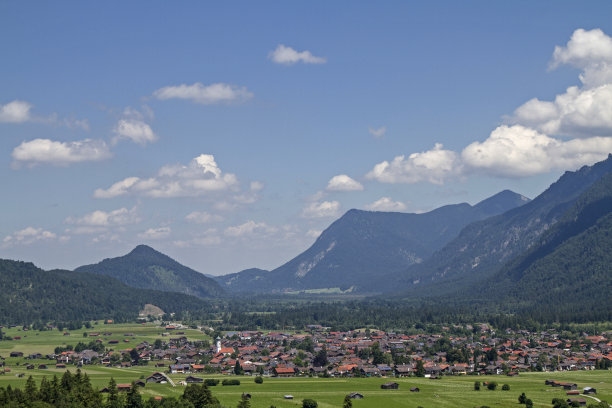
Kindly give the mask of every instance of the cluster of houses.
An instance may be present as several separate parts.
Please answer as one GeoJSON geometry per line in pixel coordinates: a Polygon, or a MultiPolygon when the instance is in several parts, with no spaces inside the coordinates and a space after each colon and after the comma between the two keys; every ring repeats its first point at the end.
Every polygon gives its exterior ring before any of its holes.
{"type": "MultiPolygon", "coordinates": [[[[118,343],[106,339],[105,352],[86,350],[78,352],[70,351],[44,356],[55,361],[55,366],[61,368],[69,364],[79,365],[100,364],[108,366],[127,367],[145,362],[158,368],[159,372],[174,373],[208,373],[264,375],[283,377],[306,375],[347,376],[375,376],[398,377],[416,375],[435,378],[442,375],[497,374],[517,375],[523,371],[590,370],[612,365],[612,344],[610,333],[569,340],[554,332],[531,333],[524,331],[509,331],[497,336],[486,324],[472,336],[453,336],[438,334],[418,334],[410,335],[376,331],[355,331],[337,332],[313,324],[300,333],[250,331],[227,333],[214,344],[193,341],[169,328],[160,348],[143,341],[133,349],[120,350],[118,343]],[[449,348],[461,351],[462,362],[457,361],[456,352],[451,359],[449,348]],[[439,351],[442,343],[446,344],[446,351],[439,351]],[[373,356],[372,350],[376,350],[378,357],[373,356]]],[[[43,358],[36,353],[26,357],[34,359],[43,358]]],[[[167,381],[166,375],[157,377],[158,381],[167,381]]]]}

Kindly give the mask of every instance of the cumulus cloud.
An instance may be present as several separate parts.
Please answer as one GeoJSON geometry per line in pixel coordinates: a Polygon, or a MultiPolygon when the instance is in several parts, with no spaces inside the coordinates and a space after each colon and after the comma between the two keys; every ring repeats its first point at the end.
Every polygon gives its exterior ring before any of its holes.
{"type": "Polygon", "coordinates": [[[338,175],[329,180],[326,190],[331,191],[360,191],[364,189],[363,185],[358,182],[350,177],[346,175],[342,174],[343,175],[338,175]]]}
{"type": "Polygon", "coordinates": [[[565,46],[556,46],[553,54],[554,55],[549,68],[554,69],[563,64],[567,64],[583,70],[580,76],[581,80],[585,86],[590,87],[612,82],[612,39],[600,29],[587,30],[581,29],[576,29],[565,46]]]}
{"type": "Polygon", "coordinates": [[[80,141],[66,142],[53,141],[49,139],[35,139],[31,141],[23,142],[13,150],[12,157],[17,165],[21,163],[26,163],[31,166],[42,164],[47,164],[61,166],[65,166],[74,163],[90,161],[99,161],[111,157],[111,153],[105,141],[86,139],[80,141]]]}
{"type": "Polygon", "coordinates": [[[148,240],[153,240],[165,238],[171,233],[171,227],[159,227],[157,228],[150,228],[143,232],[138,234],[138,238],[148,240]]]}
{"type": "Polygon", "coordinates": [[[425,152],[410,154],[407,159],[404,155],[395,157],[392,162],[384,161],[377,164],[370,172],[366,174],[366,178],[375,180],[385,183],[415,183],[424,181],[436,184],[443,184],[447,179],[456,177],[461,171],[461,162],[457,153],[453,151],[443,149],[443,144],[436,143],[433,149],[425,152]]]}
{"type": "Polygon", "coordinates": [[[212,192],[237,189],[238,183],[236,176],[228,173],[224,174],[216,163],[213,155],[202,154],[195,158],[187,165],[176,164],[163,166],[154,177],[143,179],[136,177],[129,177],[114,184],[107,189],[96,189],[93,197],[100,198],[112,198],[120,195],[131,194],[162,198],[177,197],[192,197],[204,195],[212,192]]]}
{"type": "Polygon", "coordinates": [[[109,211],[97,210],[77,218],[69,217],[65,220],[66,223],[84,226],[101,227],[120,226],[139,222],[140,220],[136,208],[129,210],[126,208],[120,208],[120,209],[109,211]]]}
{"type": "Polygon", "coordinates": [[[158,99],[162,100],[173,99],[186,99],[196,103],[209,105],[214,104],[227,104],[244,102],[252,98],[253,94],[247,90],[247,88],[224,83],[216,83],[206,86],[198,82],[191,85],[184,84],[176,86],[169,86],[161,88],[155,91],[153,95],[158,99]]]}
{"type": "Polygon", "coordinates": [[[316,218],[335,217],[339,215],[340,207],[340,203],[337,201],[325,201],[321,202],[314,202],[307,205],[302,211],[302,217],[307,218],[316,218]]]}
{"type": "Polygon", "coordinates": [[[24,101],[15,100],[4,105],[0,105],[0,123],[4,122],[7,123],[21,123],[27,121],[31,118],[30,116],[30,112],[32,105],[24,101]]]}
{"type": "Polygon", "coordinates": [[[141,145],[155,142],[158,138],[149,125],[140,119],[120,119],[118,122],[114,130],[115,135],[113,138],[113,144],[123,139],[127,139],[141,145]]]}
{"type": "Polygon", "coordinates": [[[252,220],[250,220],[240,225],[227,227],[224,232],[225,236],[235,237],[239,237],[256,235],[267,235],[276,233],[279,230],[276,227],[270,226],[263,222],[258,223],[252,220]]]}
{"type": "Polygon", "coordinates": [[[461,156],[465,164],[472,171],[479,171],[486,174],[508,177],[523,177],[555,170],[576,168],[587,163],[593,163],[606,158],[608,153],[612,151],[612,138],[596,137],[563,141],[543,134],[533,129],[518,125],[510,126],[503,126],[497,127],[484,142],[474,142],[464,149],[461,156]]]}
{"type": "Polygon", "coordinates": [[[377,129],[373,128],[368,128],[369,133],[376,138],[381,138],[385,135],[387,130],[385,126],[383,126],[377,129]]]}
{"type": "Polygon", "coordinates": [[[279,64],[290,65],[300,62],[308,64],[321,64],[326,63],[326,58],[316,56],[312,55],[310,51],[305,51],[299,52],[290,47],[281,44],[274,50],[269,53],[269,58],[274,62],[279,64]]]}
{"type": "Polygon", "coordinates": [[[374,211],[387,211],[398,212],[406,210],[406,206],[403,202],[395,201],[388,197],[383,197],[378,200],[366,206],[366,209],[374,211]]]}
{"type": "Polygon", "coordinates": [[[205,211],[199,212],[201,211],[193,211],[185,217],[186,220],[192,222],[200,224],[216,222],[221,222],[224,218],[219,215],[211,214],[205,211]]]}
{"type": "Polygon", "coordinates": [[[46,241],[54,239],[58,236],[54,233],[40,228],[35,228],[30,226],[24,229],[17,231],[10,235],[6,236],[3,240],[3,246],[20,245],[29,245],[39,241],[46,241]]]}
{"type": "Polygon", "coordinates": [[[534,98],[519,106],[508,120],[509,124],[497,127],[483,142],[476,141],[464,148],[460,155],[442,148],[438,143],[432,151],[397,157],[391,162],[385,161],[376,165],[366,176],[384,183],[411,183],[426,181],[439,184],[455,176],[478,173],[504,177],[524,177],[556,170],[575,168],[604,159],[612,150],[612,39],[599,29],[591,30],[577,29],[565,46],[556,46],[551,63],[552,70],[565,63],[583,70],[580,75],[582,86],[571,86],[552,101],[544,101],[534,98]]]}

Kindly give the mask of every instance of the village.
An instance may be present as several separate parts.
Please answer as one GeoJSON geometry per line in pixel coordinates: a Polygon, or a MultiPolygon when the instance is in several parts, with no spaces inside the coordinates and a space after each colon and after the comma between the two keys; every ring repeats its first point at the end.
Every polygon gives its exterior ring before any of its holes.
{"type": "MultiPolygon", "coordinates": [[[[144,341],[129,349],[121,349],[121,340],[104,331],[85,333],[84,346],[62,350],[56,348],[57,353],[48,354],[14,351],[0,360],[3,366],[5,357],[23,358],[28,369],[62,368],[98,364],[110,367],[128,368],[134,365],[154,365],[159,371],[174,374],[237,374],[282,377],[306,376],[345,377],[398,377],[415,376],[435,379],[447,375],[503,375],[514,376],[526,371],[562,371],[608,369],[612,366],[612,342],[609,334],[584,336],[573,340],[563,338],[557,333],[550,331],[538,333],[508,330],[499,336],[484,323],[478,329],[477,334],[467,337],[438,334],[399,334],[373,330],[337,332],[318,325],[310,325],[300,332],[278,332],[256,331],[226,332],[213,341],[189,340],[180,324],[163,324],[161,336],[152,343],[144,341]],[[27,363],[36,360],[37,364],[27,363]]],[[[131,333],[123,333],[125,338],[138,339],[131,333]]]]}

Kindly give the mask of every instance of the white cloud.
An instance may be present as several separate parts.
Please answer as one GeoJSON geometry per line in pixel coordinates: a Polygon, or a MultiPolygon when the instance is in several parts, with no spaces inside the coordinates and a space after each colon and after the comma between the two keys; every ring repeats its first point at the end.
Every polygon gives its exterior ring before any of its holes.
{"type": "Polygon", "coordinates": [[[228,173],[224,174],[216,163],[213,155],[202,154],[195,158],[187,165],[176,164],[163,166],[155,177],[144,179],[136,177],[129,177],[114,184],[107,189],[96,189],[93,197],[100,198],[109,198],[130,193],[134,194],[160,198],[201,196],[210,193],[237,189],[238,183],[236,176],[228,173]]]}
{"type": "Polygon", "coordinates": [[[254,192],[256,192],[261,190],[264,188],[264,184],[262,182],[256,181],[254,181],[250,183],[250,190],[254,192]]]}
{"type": "Polygon", "coordinates": [[[153,240],[165,238],[171,233],[171,227],[159,227],[157,228],[150,228],[143,232],[138,234],[138,238],[146,240],[153,240]]]}
{"type": "Polygon", "coordinates": [[[58,236],[54,233],[40,228],[35,228],[30,226],[24,229],[15,232],[11,235],[6,236],[3,240],[3,247],[14,245],[29,245],[39,241],[46,241],[54,239],[58,236]]]}
{"type": "Polygon", "coordinates": [[[461,172],[461,162],[456,152],[444,149],[442,144],[436,143],[433,149],[428,151],[412,154],[407,158],[403,155],[395,157],[392,162],[384,161],[376,165],[370,172],[366,174],[366,178],[375,180],[385,183],[407,183],[428,182],[436,184],[442,184],[448,179],[457,177],[461,172]]]}
{"type": "Polygon", "coordinates": [[[113,139],[113,143],[117,143],[120,139],[127,139],[141,145],[155,142],[158,138],[149,125],[140,119],[120,119],[118,122],[114,130],[115,136],[113,139]]]}
{"type": "Polygon", "coordinates": [[[139,222],[140,220],[135,207],[131,211],[126,208],[121,208],[116,210],[110,211],[97,210],[77,218],[69,217],[65,221],[66,223],[83,226],[100,227],[120,226],[139,222]]]}
{"type": "Polygon", "coordinates": [[[315,202],[311,203],[306,207],[302,211],[302,217],[309,218],[314,218],[335,217],[339,215],[340,207],[340,203],[337,201],[324,201],[322,202],[315,202]]]}
{"type": "Polygon", "coordinates": [[[227,227],[224,232],[225,236],[236,237],[251,236],[256,234],[259,235],[267,235],[275,233],[279,230],[276,227],[270,226],[263,222],[258,223],[252,220],[250,220],[240,225],[227,227]]]}
{"type": "Polygon", "coordinates": [[[406,206],[403,202],[395,201],[388,197],[383,197],[378,200],[366,206],[366,209],[374,211],[387,211],[398,212],[406,210],[406,206]]]}
{"type": "Polygon", "coordinates": [[[608,36],[600,29],[587,30],[581,29],[576,29],[572,35],[566,46],[556,46],[553,54],[553,58],[550,65],[553,70],[562,64],[568,64],[583,70],[580,76],[581,80],[585,86],[590,87],[612,82],[612,39],[608,36]]]}
{"type": "Polygon", "coordinates": [[[21,123],[30,120],[30,110],[32,105],[24,101],[15,100],[4,105],[0,105],[0,123],[4,122],[7,123],[21,123]]]}
{"type": "Polygon", "coordinates": [[[385,135],[387,130],[385,126],[383,126],[377,129],[373,128],[368,128],[369,133],[376,138],[381,138],[385,135]]]}
{"type": "Polygon", "coordinates": [[[280,64],[288,65],[292,65],[296,63],[301,62],[309,64],[321,64],[326,63],[326,58],[316,56],[312,55],[310,51],[305,51],[299,52],[290,47],[281,44],[274,50],[269,53],[269,58],[274,62],[280,64]]]}
{"type": "Polygon", "coordinates": [[[200,224],[216,222],[220,222],[224,220],[223,216],[208,213],[204,211],[203,212],[195,211],[187,215],[185,218],[188,221],[200,224]]]}
{"type": "Polygon", "coordinates": [[[186,240],[178,240],[173,242],[174,245],[181,248],[197,247],[206,246],[210,246],[219,245],[222,241],[221,237],[220,237],[216,228],[210,228],[186,240]]]}
{"type": "Polygon", "coordinates": [[[240,87],[224,83],[216,83],[206,86],[199,82],[192,85],[183,84],[176,86],[169,86],[161,88],[155,91],[153,95],[160,100],[173,99],[186,99],[196,103],[205,104],[221,104],[240,103],[252,98],[253,94],[248,91],[246,87],[240,87]]]}
{"type": "Polygon", "coordinates": [[[47,164],[63,166],[74,163],[90,161],[99,161],[111,157],[111,153],[107,145],[104,141],[87,139],[79,141],[69,142],[63,142],[53,141],[49,139],[35,139],[28,142],[23,142],[13,150],[12,155],[13,159],[17,162],[26,162],[32,166],[40,164],[47,164]]]}
{"type": "Polygon", "coordinates": [[[474,142],[465,148],[461,155],[465,165],[473,172],[505,177],[523,177],[555,170],[576,168],[582,165],[596,162],[607,157],[608,152],[612,152],[612,138],[596,137],[563,141],[550,137],[535,130],[518,125],[512,126],[503,126],[497,127],[484,142],[474,142]]]}
{"type": "Polygon", "coordinates": [[[131,190],[129,189],[141,180],[137,177],[129,177],[125,179],[115,183],[112,186],[105,190],[103,189],[96,189],[94,193],[94,198],[111,198],[126,194],[131,190]]]}
{"type": "Polygon", "coordinates": [[[311,229],[307,231],[306,235],[307,237],[316,239],[317,238],[321,235],[322,231],[322,230],[311,229]]]}
{"type": "Polygon", "coordinates": [[[326,188],[329,191],[360,191],[364,189],[363,185],[358,182],[350,177],[346,175],[342,174],[343,175],[338,175],[329,180],[328,184],[326,188]]]}

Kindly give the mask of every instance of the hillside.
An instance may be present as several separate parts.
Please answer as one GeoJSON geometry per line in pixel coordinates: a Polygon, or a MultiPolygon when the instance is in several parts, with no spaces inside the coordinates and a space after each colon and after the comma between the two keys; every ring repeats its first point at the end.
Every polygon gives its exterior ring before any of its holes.
{"type": "Polygon", "coordinates": [[[365,292],[370,290],[373,277],[387,272],[398,272],[413,264],[421,262],[457,235],[464,226],[473,221],[480,220],[521,205],[529,200],[511,191],[503,191],[473,206],[466,203],[445,206],[424,214],[415,214],[350,210],[326,229],[309,249],[273,271],[250,270],[215,278],[222,286],[231,291],[258,291],[262,292],[329,288],[365,292]]]}
{"type": "MultiPolygon", "coordinates": [[[[612,155],[605,160],[592,166],[585,166],[574,172],[567,172],[563,175],[545,191],[529,203],[494,217],[470,224],[454,239],[423,263],[409,267],[402,275],[399,283],[417,296],[451,293],[459,288],[466,288],[493,275],[506,263],[526,251],[539,240],[542,235],[561,219],[564,215],[577,201],[582,194],[605,175],[612,171],[612,155]]],[[[386,290],[397,290],[397,278],[395,288],[387,286],[386,290]]]]}
{"type": "Polygon", "coordinates": [[[115,279],[105,276],[60,270],[45,271],[30,263],[0,259],[0,302],[0,324],[23,324],[38,321],[42,322],[55,321],[63,322],[107,318],[123,321],[136,318],[145,304],[150,303],[159,307],[167,313],[178,312],[188,309],[200,310],[206,307],[202,300],[189,296],[179,296],[175,293],[169,293],[131,288],[115,279]]]}
{"type": "Polygon", "coordinates": [[[504,266],[481,290],[483,297],[488,293],[505,294],[503,304],[518,310],[536,307],[538,312],[543,312],[547,309],[556,312],[559,320],[563,320],[563,315],[580,311],[584,314],[600,320],[610,320],[612,316],[612,252],[612,174],[608,174],[581,195],[574,206],[526,252],[504,266]]]}
{"type": "Polygon", "coordinates": [[[86,272],[113,277],[131,287],[183,293],[203,298],[218,296],[223,293],[223,289],[213,280],[194,270],[182,265],[169,257],[145,245],[139,245],[128,254],[117,258],[106,259],[96,264],[82,266],[75,269],[75,272],[86,272]]]}

